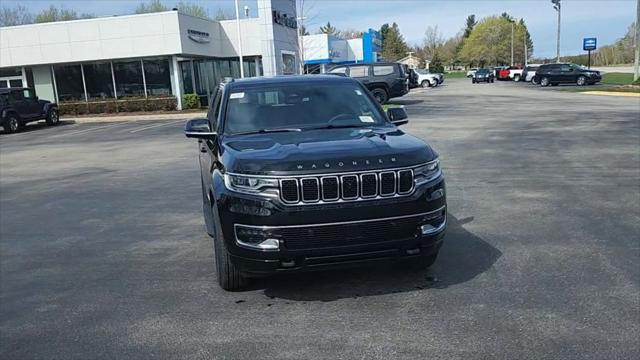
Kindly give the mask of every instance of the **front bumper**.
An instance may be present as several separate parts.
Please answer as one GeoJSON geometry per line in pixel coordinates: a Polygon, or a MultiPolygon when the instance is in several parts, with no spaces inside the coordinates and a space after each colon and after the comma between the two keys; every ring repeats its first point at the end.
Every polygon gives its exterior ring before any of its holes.
{"type": "Polygon", "coordinates": [[[433,254],[439,250],[446,228],[446,198],[444,176],[439,177],[416,188],[413,194],[406,197],[344,203],[295,206],[286,206],[275,200],[267,200],[230,192],[223,186],[217,186],[214,176],[215,217],[217,241],[224,241],[234,264],[245,273],[257,275],[317,268],[370,260],[425,256],[433,254]],[[237,237],[238,227],[255,229],[279,240],[280,246],[276,252],[245,247],[237,237]]]}

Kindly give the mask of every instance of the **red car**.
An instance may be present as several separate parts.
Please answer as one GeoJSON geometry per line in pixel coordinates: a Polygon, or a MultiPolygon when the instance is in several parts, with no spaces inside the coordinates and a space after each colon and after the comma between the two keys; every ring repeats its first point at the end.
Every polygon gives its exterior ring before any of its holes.
{"type": "Polygon", "coordinates": [[[495,77],[499,80],[513,80],[513,79],[510,75],[511,70],[518,70],[522,68],[515,66],[509,66],[511,67],[504,68],[500,70],[497,73],[497,77],[495,77]]]}

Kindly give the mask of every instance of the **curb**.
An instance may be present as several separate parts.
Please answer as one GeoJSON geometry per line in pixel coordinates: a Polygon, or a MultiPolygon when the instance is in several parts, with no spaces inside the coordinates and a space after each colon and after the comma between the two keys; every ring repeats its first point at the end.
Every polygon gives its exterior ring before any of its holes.
{"type": "Polygon", "coordinates": [[[585,92],[581,92],[582,94],[593,95],[615,96],[624,97],[640,97],[640,93],[624,92],[619,92],[599,91],[587,91],[585,92]]]}
{"type": "Polygon", "coordinates": [[[206,117],[207,113],[204,112],[200,113],[193,113],[171,114],[160,114],[121,116],[111,116],[89,117],[61,117],[60,121],[69,121],[77,123],[98,123],[103,122],[107,123],[116,122],[135,122],[167,120],[175,120],[188,119],[202,117],[206,117]]]}

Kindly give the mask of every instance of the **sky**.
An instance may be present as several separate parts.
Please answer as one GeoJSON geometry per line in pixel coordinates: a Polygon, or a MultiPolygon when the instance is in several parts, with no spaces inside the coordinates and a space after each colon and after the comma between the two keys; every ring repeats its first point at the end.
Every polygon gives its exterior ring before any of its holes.
{"type": "MultiPolygon", "coordinates": [[[[396,22],[408,43],[412,45],[421,44],[427,26],[436,26],[445,38],[453,36],[463,28],[466,17],[474,13],[477,19],[506,12],[516,18],[525,20],[533,40],[535,57],[554,57],[556,50],[556,34],[557,14],[549,0],[332,0],[304,0],[304,24],[312,33],[329,21],[339,29],[353,29],[365,31],[369,28],[378,29],[382,24],[396,22]]],[[[609,44],[623,36],[636,15],[636,0],[562,0],[561,55],[572,55],[582,53],[582,38],[587,37],[598,37],[598,45],[609,44]]],[[[52,4],[75,10],[80,13],[90,13],[100,16],[118,15],[133,13],[140,0],[0,0],[3,6],[23,5],[36,12],[52,4]]],[[[206,7],[213,17],[221,7],[227,14],[234,15],[234,0],[190,0],[206,7]]],[[[251,16],[256,16],[256,0],[240,0],[241,9],[246,5],[250,8],[251,16]]],[[[162,0],[168,7],[172,7],[180,0],[162,0]]]]}

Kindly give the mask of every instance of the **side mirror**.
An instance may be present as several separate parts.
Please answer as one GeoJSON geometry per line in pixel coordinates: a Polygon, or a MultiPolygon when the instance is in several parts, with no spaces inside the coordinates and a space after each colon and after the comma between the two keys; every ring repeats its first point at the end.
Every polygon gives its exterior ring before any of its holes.
{"type": "Polygon", "coordinates": [[[185,131],[184,129],[185,136],[189,138],[206,139],[213,139],[217,136],[216,132],[212,131],[208,120],[203,118],[195,118],[187,121],[185,125],[185,131]]]}
{"type": "Polygon", "coordinates": [[[387,115],[389,119],[394,125],[398,126],[403,125],[408,123],[408,116],[404,108],[398,107],[396,108],[389,108],[387,111],[387,115]]]}

